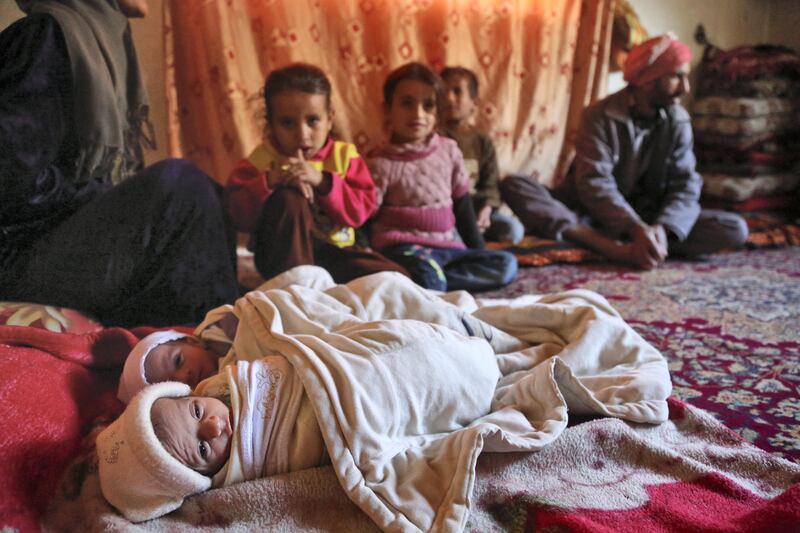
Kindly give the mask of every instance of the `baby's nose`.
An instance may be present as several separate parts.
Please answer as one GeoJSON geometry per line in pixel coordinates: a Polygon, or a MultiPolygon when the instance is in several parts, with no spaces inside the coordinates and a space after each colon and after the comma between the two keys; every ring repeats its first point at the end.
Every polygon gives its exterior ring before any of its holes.
{"type": "Polygon", "coordinates": [[[211,440],[218,437],[224,433],[228,433],[228,429],[225,420],[215,415],[213,415],[204,419],[201,424],[200,429],[201,438],[207,440],[211,440]]]}

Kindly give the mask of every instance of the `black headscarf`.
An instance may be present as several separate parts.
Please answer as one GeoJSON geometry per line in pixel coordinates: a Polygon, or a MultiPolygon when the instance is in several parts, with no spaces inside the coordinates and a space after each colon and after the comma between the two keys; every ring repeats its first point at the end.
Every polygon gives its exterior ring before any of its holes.
{"type": "Polygon", "coordinates": [[[142,163],[141,144],[143,140],[150,142],[142,129],[147,125],[148,102],[128,20],[120,10],[116,0],[17,0],[18,7],[26,13],[47,13],[55,18],[63,32],[70,60],[73,87],[74,117],[79,147],[79,155],[76,161],[74,178],[78,183],[94,179],[117,183],[135,171],[142,163]]]}

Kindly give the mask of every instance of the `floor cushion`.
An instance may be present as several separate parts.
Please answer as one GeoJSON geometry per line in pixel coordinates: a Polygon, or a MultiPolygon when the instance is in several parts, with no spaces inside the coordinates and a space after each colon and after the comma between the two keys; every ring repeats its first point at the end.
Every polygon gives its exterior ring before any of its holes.
{"type": "Polygon", "coordinates": [[[42,304],[18,302],[6,302],[0,301],[0,325],[36,327],[56,332],[66,332],[79,334],[98,331],[102,329],[102,325],[91,317],[78,311],[68,308],[52,306],[42,304]]]}

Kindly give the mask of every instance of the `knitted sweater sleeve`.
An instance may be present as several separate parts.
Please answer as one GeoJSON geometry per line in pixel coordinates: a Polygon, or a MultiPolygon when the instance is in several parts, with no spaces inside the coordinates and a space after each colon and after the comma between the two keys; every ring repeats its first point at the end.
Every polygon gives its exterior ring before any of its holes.
{"type": "Polygon", "coordinates": [[[450,139],[444,139],[444,146],[448,150],[448,154],[452,163],[452,198],[455,199],[469,193],[469,175],[466,170],[462,153],[455,142],[450,139]]]}

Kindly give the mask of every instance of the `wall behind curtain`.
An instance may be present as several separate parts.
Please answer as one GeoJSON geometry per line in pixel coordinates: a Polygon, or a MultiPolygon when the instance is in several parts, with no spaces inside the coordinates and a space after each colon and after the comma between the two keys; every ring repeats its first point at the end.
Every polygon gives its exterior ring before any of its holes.
{"type": "Polygon", "coordinates": [[[363,154],[384,139],[381,86],[390,70],[409,61],[423,61],[437,70],[446,65],[461,65],[473,69],[480,79],[482,99],[476,119],[479,126],[489,132],[495,141],[502,171],[532,174],[548,184],[568,160],[569,148],[562,149],[584,106],[604,93],[613,0],[527,0],[505,1],[473,0],[208,0],[204,2],[166,2],[164,14],[169,143],[170,155],[188,157],[222,182],[236,161],[248,154],[262,140],[264,124],[260,92],[267,72],[295,61],[314,63],[326,71],[334,87],[335,126],[339,137],[356,143],[363,154]]]}
{"type": "MultiPolygon", "coordinates": [[[[653,35],[669,31],[673,32],[690,47],[694,55],[692,63],[695,67],[702,57],[703,47],[694,41],[694,33],[699,22],[704,25],[709,40],[715,45],[724,49],[730,49],[738,46],[765,43],[777,44],[800,50],[800,32],[795,31],[800,24],[800,1],[794,0],[629,0],[648,32],[653,35]]],[[[610,78],[609,90],[613,92],[625,86],[621,73],[613,73],[610,78]]],[[[684,98],[684,104],[690,103],[690,98],[684,98]]]]}

